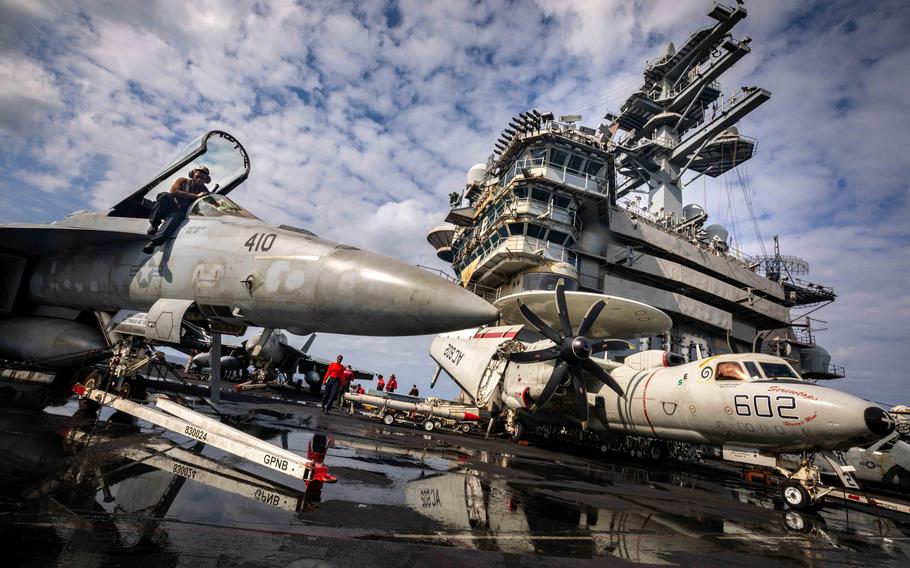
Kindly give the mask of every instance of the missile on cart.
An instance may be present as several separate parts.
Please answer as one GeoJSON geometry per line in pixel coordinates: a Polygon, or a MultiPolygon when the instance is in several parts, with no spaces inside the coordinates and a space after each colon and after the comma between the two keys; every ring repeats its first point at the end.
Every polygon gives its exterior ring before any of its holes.
{"type": "Polygon", "coordinates": [[[419,399],[407,400],[412,397],[390,397],[365,394],[345,393],[344,397],[347,401],[406,412],[421,415],[431,415],[435,417],[460,421],[479,421],[480,410],[476,407],[450,406],[438,406],[419,399]]]}

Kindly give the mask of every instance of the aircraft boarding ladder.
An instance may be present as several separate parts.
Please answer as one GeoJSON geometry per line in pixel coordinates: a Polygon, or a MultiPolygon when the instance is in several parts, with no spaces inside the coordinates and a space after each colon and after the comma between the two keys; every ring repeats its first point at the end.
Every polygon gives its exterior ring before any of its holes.
{"type": "Polygon", "coordinates": [[[178,404],[161,395],[155,401],[155,408],[134,402],[103,390],[87,388],[81,384],[75,384],[72,390],[80,396],[179,434],[202,442],[280,473],[305,481],[334,482],[335,478],[328,473],[328,469],[322,462],[325,450],[313,448],[306,458],[238,430],[178,404]]]}

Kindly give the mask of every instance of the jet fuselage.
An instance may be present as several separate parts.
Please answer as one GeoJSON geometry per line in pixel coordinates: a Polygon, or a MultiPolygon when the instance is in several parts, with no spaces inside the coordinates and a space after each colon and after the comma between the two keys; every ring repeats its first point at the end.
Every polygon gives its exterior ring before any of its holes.
{"type": "MultiPolygon", "coordinates": [[[[325,240],[304,232],[272,227],[259,220],[236,217],[189,217],[174,238],[150,255],[142,253],[142,241],[111,244],[46,255],[37,260],[27,283],[32,303],[88,310],[148,309],[160,298],[192,300],[212,313],[247,325],[290,329],[300,333],[314,331],[349,334],[380,335],[411,335],[432,333],[494,318],[497,311],[480,298],[422,269],[377,254],[325,240]]],[[[116,225],[144,231],[146,221],[119,218],[116,225]]],[[[105,225],[97,217],[95,225],[105,225]]]]}

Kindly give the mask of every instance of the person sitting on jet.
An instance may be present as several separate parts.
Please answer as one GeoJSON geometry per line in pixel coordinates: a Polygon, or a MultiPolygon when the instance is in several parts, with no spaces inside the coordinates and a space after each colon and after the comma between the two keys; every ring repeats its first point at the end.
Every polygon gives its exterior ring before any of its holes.
{"type": "Polygon", "coordinates": [[[157,246],[161,245],[171,237],[178,227],[190,205],[197,199],[210,193],[205,184],[212,181],[207,167],[197,167],[189,172],[189,178],[179,177],[171,187],[169,192],[163,192],[158,194],[150,219],[151,226],[147,233],[154,236],[142,250],[147,254],[152,254],[157,246]]]}

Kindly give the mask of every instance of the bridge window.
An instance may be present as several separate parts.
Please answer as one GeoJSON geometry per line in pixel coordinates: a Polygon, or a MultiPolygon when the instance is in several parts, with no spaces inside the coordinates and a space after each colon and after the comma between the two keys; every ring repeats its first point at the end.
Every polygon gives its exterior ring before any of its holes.
{"type": "Polygon", "coordinates": [[[597,176],[600,171],[604,167],[604,163],[594,160],[588,160],[588,161],[585,167],[585,173],[592,176],[597,176]]]}
{"type": "Polygon", "coordinates": [[[544,203],[548,203],[550,196],[549,192],[543,190],[538,188],[533,188],[531,191],[531,199],[544,203]]]}
{"type": "Polygon", "coordinates": [[[527,236],[535,238],[542,238],[546,229],[545,227],[531,223],[529,223],[527,229],[527,236]]]}
{"type": "Polygon", "coordinates": [[[749,376],[745,372],[742,366],[736,362],[720,362],[716,367],[717,380],[749,380],[749,376]]]}
{"type": "Polygon", "coordinates": [[[562,150],[556,149],[552,149],[550,157],[550,162],[555,165],[560,166],[564,166],[568,158],[568,153],[562,150]]]}
{"type": "Polygon", "coordinates": [[[572,154],[569,160],[567,168],[574,171],[581,171],[581,167],[584,161],[583,157],[576,154],[572,154]]]}
{"type": "Polygon", "coordinates": [[[523,199],[527,197],[528,193],[528,189],[525,185],[520,185],[513,188],[513,192],[516,198],[523,199]]]}
{"type": "Polygon", "coordinates": [[[547,235],[547,239],[548,241],[556,244],[563,245],[565,241],[569,234],[556,230],[550,229],[547,235]]]}
{"type": "Polygon", "coordinates": [[[579,287],[578,281],[574,279],[557,274],[549,273],[533,273],[522,276],[522,290],[546,290],[550,291],[554,290],[560,278],[564,279],[565,290],[570,291],[576,291],[579,287]]]}
{"type": "Polygon", "coordinates": [[[572,202],[570,198],[566,196],[554,194],[553,203],[554,201],[554,206],[563,209],[569,209],[569,207],[572,202]]]}
{"type": "Polygon", "coordinates": [[[524,229],[524,223],[517,222],[513,222],[508,224],[508,231],[511,236],[519,236],[523,235],[524,229]]]}

